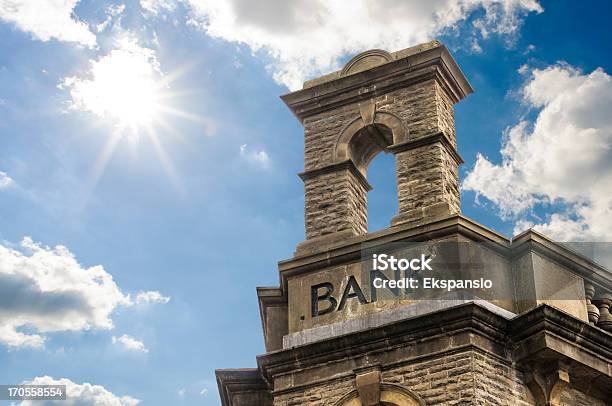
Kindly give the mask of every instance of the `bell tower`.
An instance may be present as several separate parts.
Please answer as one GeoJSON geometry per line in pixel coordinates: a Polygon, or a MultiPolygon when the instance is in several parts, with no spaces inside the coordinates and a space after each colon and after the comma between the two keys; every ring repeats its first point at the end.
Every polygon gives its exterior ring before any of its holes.
{"type": "Polygon", "coordinates": [[[612,406],[612,272],[531,230],[510,239],[461,215],[458,170],[462,160],[458,153],[453,107],[473,90],[443,43],[434,41],[395,52],[372,50],[357,55],[340,70],[304,83],[304,88],[281,97],[304,126],[304,171],[299,175],[305,186],[305,240],[299,243],[292,258],[278,262],[279,286],[256,288],[266,352],[257,357],[257,368],[216,370],[222,406],[429,406],[433,405],[558,406],[612,406]],[[389,215],[389,227],[369,234],[367,230],[367,168],[374,157],[381,152],[395,156],[398,212],[389,215]],[[408,271],[384,272],[372,262],[390,247],[399,247],[410,254],[410,265],[420,263],[422,273],[410,279],[410,286],[391,285],[392,279],[408,281],[408,271]],[[471,291],[441,288],[440,295],[432,295],[425,285],[425,276],[458,283],[482,283],[471,291]],[[424,274],[424,264],[432,262],[431,273],[424,274]]]}
{"type": "Polygon", "coordinates": [[[355,236],[364,235],[367,231],[367,192],[372,188],[366,179],[369,162],[381,151],[395,155],[399,213],[391,220],[391,224],[416,223],[423,220],[459,213],[458,165],[462,162],[457,150],[453,106],[472,92],[472,88],[446,48],[436,41],[391,53],[380,50],[367,51],[352,58],[342,70],[305,83],[303,89],[281,97],[304,126],[305,171],[300,174],[305,186],[305,218],[306,242],[298,247],[298,251],[355,236]]]}

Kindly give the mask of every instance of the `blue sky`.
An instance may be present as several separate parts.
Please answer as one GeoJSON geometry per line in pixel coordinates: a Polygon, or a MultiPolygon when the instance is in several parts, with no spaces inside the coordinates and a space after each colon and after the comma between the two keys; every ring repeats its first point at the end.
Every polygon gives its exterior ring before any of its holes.
{"type": "MultiPolygon", "coordinates": [[[[264,352],[255,287],[278,284],[276,262],[291,257],[295,246],[304,239],[302,183],[296,175],[303,169],[302,127],[278,98],[306,79],[336,69],[356,53],[376,46],[392,51],[436,38],[446,43],[476,91],[455,108],[459,150],[466,163],[461,167],[462,213],[508,236],[532,226],[558,240],[608,240],[612,232],[612,203],[607,191],[612,180],[612,80],[612,46],[609,40],[610,5],[602,1],[585,6],[571,1],[453,0],[425,2],[355,1],[355,8],[341,13],[337,3],[262,1],[257,8],[247,1],[150,0],[117,2],[69,1],[66,6],[20,0],[0,4],[0,290],[7,296],[0,300],[0,383],[65,381],[88,402],[109,398],[108,404],[185,405],[219,405],[213,369],[255,366],[255,355],[264,352]],[[156,95],[156,104],[141,112],[147,92],[156,95]]],[[[392,156],[378,156],[367,173],[374,189],[369,196],[370,230],[386,227],[396,210],[392,156]]]]}

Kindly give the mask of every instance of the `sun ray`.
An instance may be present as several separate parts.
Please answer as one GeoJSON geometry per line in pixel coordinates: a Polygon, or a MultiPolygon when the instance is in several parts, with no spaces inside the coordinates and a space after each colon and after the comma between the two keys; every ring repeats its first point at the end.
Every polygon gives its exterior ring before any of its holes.
{"type": "Polygon", "coordinates": [[[101,119],[89,122],[94,125],[112,125],[113,129],[105,145],[94,164],[91,175],[84,192],[84,205],[88,201],[91,194],[96,187],[120,141],[124,139],[136,141],[143,135],[151,142],[159,161],[170,180],[179,193],[185,194],[176,170],[164,148],[157,130],[162,129],[163,133],[183,143],[188,143],[182,133],[175,130],[170,124],[170,117],[177,117],[201,124],[205,133],[214,132],[214,123],[209,119],[171,106],[173,99],[200,93],[199,89],[171,89],[171,84],[201,63],[197,59],[182,65],[168,73],[162,72],[155,50],[141,46],[135,38],[127,37],[118,42],[117,46],[105,55],[96,60],[91,60],[88,72],[82,76],[65,77],[59,87],[69,91],[71,98],[70,109],[92,113],[101,119]]]}
{"type": "Polygon", "coordinates": [[[159,108],[162,111],[172,115],[187,119],[191,121],[203,124],[208,124],[209,120],[204,117],[191,113],[181,110],[170,107],[171,106],[160,105],[159,108]]]}
{"type": "Polygon", "coordinates": [[[147,126],[147,133],[149,139],[150,139],[158,157],[163,168],[172,184],[175,188],[180,197],[184,198],[186,196],[186,192],[181,181],[179,176],[175,169],[173,164],[166,153],[156,133],[154,128],[151,126],[147,126]]]}
{"type": "Polygon", "coordinates": [[[82,192],[78,211],[82,211],[87,206],[92,195],[105,171],[109,161],[122,137],[121,133],[113,132],[106,142],[103,148],[97,158],[82,192]]]}

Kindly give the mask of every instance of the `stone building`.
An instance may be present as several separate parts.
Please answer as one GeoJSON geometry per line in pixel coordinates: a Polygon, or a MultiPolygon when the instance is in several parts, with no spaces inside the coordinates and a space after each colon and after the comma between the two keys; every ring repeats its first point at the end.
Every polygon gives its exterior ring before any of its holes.
{"type": "Polygon", "coordinates": [[[356,56],[341,70],[304,83],[304,88],[281,97],[304,126],[305,171],[300,174],[305,186],[305,241],[298,245],[293,258],[279,262],[280,286],[257,288],[266,353],[257,357],[257,369],[221,369],[215,372],[223,406],[308,405],[326,406],[423,405],[612,405],[612,273],[587,258],[531,230],[509,239],[461,215],[457,168],[463,161],[458,153],[453,107],[473,90],[445,46],[435,41],[392,53],[374,49],[356,56]],[[437,300],[374,300],[372,291],[353,284],[364,267],[364,245],[372,249],[386,244],[410,242],[429,244],[440,242],[477,244],[477,257],[490,259],[480,270],[471,270],[468,256],[456,257],[466,270],[484,276],[492,273],[498,290],[467,299],[460,296],[437,300]],[[398,211],[387,229],[367,233],[367,193],[371,188],[366,177],[369,162],[381,151],[395,155],[398,211]]]}

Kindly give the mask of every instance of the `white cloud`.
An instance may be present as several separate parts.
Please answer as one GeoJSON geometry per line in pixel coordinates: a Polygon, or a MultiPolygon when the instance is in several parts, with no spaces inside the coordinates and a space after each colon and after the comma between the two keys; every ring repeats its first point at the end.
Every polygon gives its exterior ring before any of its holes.
{"type": "Polygon", "coordinates": [[[474,191],[496,204],[503,216],[520,219],[516,224],[516,233],[530,226],[560,241],[582,240],[603,241],[612,241],[612,196],[609,192],[612,178],[612,79],[602,68],[587,74],[565,64],[559,64],[543,69],[534,69],[522,90],[523,97],[528,106],[537,109],[537,116],[534,122],[522,121],[507,131],[502,148],[502,162],[496,165],[480,154],[475,165],[464,181],[463,188],[474,191]],[[532,212],[539,207],[546,209],[550,215],[541,220],[532,212]]]}
{"type": "Polygon", "coordinates": [[[143,342],[136,339],[128,335],[125,334],[119,337],[112,336],[112,343],[121,345],[124,348],[128,350],[146,353],[149,351],[143,342]]]}
{"type": "Polygon", "coordinates": [[[128,303],[128,298],[122,294],[112,277],[100,265],[87,268],[82,267],[66,247],[58,246],[52,249],[33,242],[31,238],[27,237],[20,243],[23,249],[31,255],[0,245],[0,343],[10,346],[41,346],[44,341],[44,335],[23,333],[17,330],[26,327],[41,333],[57,331],[71,331],[86,330],[91,328],[110,329],[113,325],[109,315],[119,305],[128,303]]]}
{"type": "Polygon", "coordinates": [[[60,41],[73,42],[92,47],[96,45],[96,38],[87,25],[74,17],[74,9],[80,0],[0,0],[0,19],[13,24],[21,30],[30,33],[37,39],[44,41],[55,39],[60,41]]]}
{"type": "Polygon", "coordinates": [[[113,329],[111,314],[119,306],[129,306],[133,304],[128,295],[123,294],[109,273],[102,266],[84,267],[78,263],[73,254],[64,246],[49,247],[33,242],[31,238],[25,237],[21,243],[21,250],[16,249],[0,244],[0,343],[9,347],[40,347],[45,343],[46,333],[64,331],[79,331],[91,329],[113,329]]]}
{"type": "Polygon", "coordinates": [[[182,397],[183,396],[185,395],[186,391],[186,389],[184,388],[182,388],[177,391],[178,395],[182,397]]]}
{"type": "Polygon", "coordinates": [[[158,291],[142,291],[137,294],[136,299],[136,304],[165,304],[170,301],[170,297],[164,296],[158,291]]]}
{"type": "Polygon", "coordinates": [[[263,168],[268,168],[271,163],[270,159],[267,153],[264,149],[250,150],[247,144],[242,144],[240,147],[240,156],[252,163],[263,168]]]}
{"type": "Polygon", "coordinates": [[[0,171],[0,189],[11,186],[14,182],[13,180],[6,172],[0,171]]]}
{"type": "Polygon", "coordinates": [[[161,12],[170,12],[174,10],[177,5],[176,0],[140,0],[140,6],[145,12],[153,15],[157,15],[161,12]]]}
{"type": "Polygon", "coordinates": [[[120,396],[115,395],[100,385],[93,385],[89,383],[77,384],[66,378],[56,379],[49,376],[41,376],[24,383],[36,385],[66,385],[66,400],[60,401],[39,401],[25,400],[18,404],[18,406],[49,406],[59,404],[66,406],[134,406],[139,404],[140,400],[134,398],[129,396],[120,396]]]}
{"type": "Polygon", "coordinates": [[[119,5],[109,5],[106,9],[107,18],[102,22],[97,25],[95,31],[99,33],[105,30],[110,26],[112,26],[113,21],[117,22],[121,22],[121,17],[125,10],[125,4],[121,4],[119,5]]]}
{"type": "Polygon", "coordinates": [[[542,8],[536,0],[433,0],[420,2],[399,0],[355,0],[349,3],[330,0],[267,0],[263,1],[239,0],[210,1],[205,0],[185,0],[192,8],[192,23],[202,28],[208,35],[247,45],[254,52],[262,50],[270,56],[272,61],[269,66],[275,80],[293,89],[299,89],[305,79],[338,68],[341,57],[373,48],[381,48],[393,51],[427,41],[449,29],[453,29],[480,10],[484,10],[482,17],[478,17],[473,21],[474,34],[486,39],[492,33],[510,38],[515,36],[524,15],[530,12],[541,12],[542,8]]]}
{"type": "Polygon", "coordinates": [[[518,73],[522,75],[527,74],[529,70],[529,66],[526,64],[524,64],[520,66],[518,70],[517,68],[517,73],[518,73]]]}
{"type": "Polygon", "coordinates": [[[200,395],[207,397],[206,396],[208,395],[209,391],[207,388],[205,388],[200,391],[200,395]]]}
{"type": "Polygon", "coordinates": [[[118,41],[117,47],[97,60],[90,60],[89,72],[83,77],[75,76],[63,78],[58,87],[69,90],[71,100],[69,106],[72,110],[79,110],[92,113],[100,117],[109,118],[115,121],[119,129],[127,127],[134,129],[140,126],[150,124],[159,112],[159,91],[166,85],[154,50],[139,45],[136,39],[127,36],[118,41]]]}

